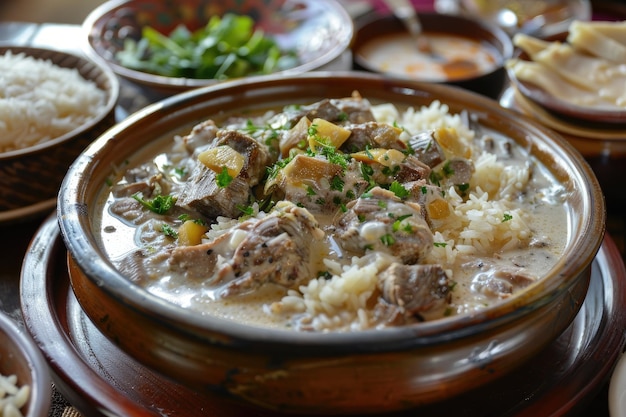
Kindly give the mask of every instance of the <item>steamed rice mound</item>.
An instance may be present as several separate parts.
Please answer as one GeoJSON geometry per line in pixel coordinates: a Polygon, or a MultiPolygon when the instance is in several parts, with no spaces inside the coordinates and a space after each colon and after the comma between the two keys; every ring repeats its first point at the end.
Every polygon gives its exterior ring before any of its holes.
{"type": "Polygon", "coordinates": [[[0,57],[0,152],[22,149],[54,139],[75,129],[94,118],[105,104],[106,94],[91,81],[83,79],[76,69],[62,68],[47,60],[36,59],[22,53],[16,54],[9,51],[0,57]]]}

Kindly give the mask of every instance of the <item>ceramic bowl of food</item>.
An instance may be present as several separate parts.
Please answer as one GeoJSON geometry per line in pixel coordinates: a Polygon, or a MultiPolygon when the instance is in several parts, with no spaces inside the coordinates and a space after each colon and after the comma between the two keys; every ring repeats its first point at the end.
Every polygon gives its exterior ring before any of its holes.
{"type": "Polygon", "coordinates": [[[290,76],[266,76],[226,82],[180,94],[137,112],[101,136],[79,157],[66,176],[58,202],[58,221],[69,255],[69,279],[81,307],[103,333],[139,362],[201,393],[217,391],[270,409],[304,413],[379,413],[439,403],[494,380],[525,363],[561,333],[576,315],[588,288],[591,264],[605,233],[604,199],[594,174],[577,151],[560,136],[478,94],[443,85],[412,82],[364,72],[315,72],[290,76]]]}
{"type": "Polygon", "coordinates": [[[499,27],[473,18],[454,15],[424,12],[419,14],[425,36],[430,47],[430,52],[420,51],[412,38],[400,20],[394,16],[375,13],[361,20],[357,27],[353,48],[353,59],[356,67],[365,70],[425,82],[443,83],[455,85],[495,98],[501,93],[506,81],[504,62],[512,56],[513,48],[510,37],[499,27]]]}
{"type": "Polygon", "coordinates": [[[38,348],[27,333],[23,331],[13,319],[0,312],[0,337],[2,341],[0,345],[0,392],[0,414],[6,416],[44,417],[48,415],[51,399],[51,381],[47,365],[38,348]]]}
{"type": "Polygon", "coordinates": [[[345,10],[336,0],[228,1],[196,0],[181,3],[152,0],[117,0],[107,2],[94,10],[83,23],[86,42],[85,49],[88,55],[103,58],[119,76],[139,85],[161,97],[227,79],[265,73],[298,73],[330,67],[344,67],[351,64],[348,49],[353,37],[353,22],[345,10]]]}
{"type": "Polygon", "coordinates": [[[119,96],[119,83],[115,75],[108,67],[70,53],[47,49],[27,47],[6,46],[0,46],[0,63],[2,70],[0,129],[0,221],[10,221],[24,219],[43,210],[50,210],[54,207],[59,187],[68,167],[87,145],[115,122],[114,110],[119,96]]]}

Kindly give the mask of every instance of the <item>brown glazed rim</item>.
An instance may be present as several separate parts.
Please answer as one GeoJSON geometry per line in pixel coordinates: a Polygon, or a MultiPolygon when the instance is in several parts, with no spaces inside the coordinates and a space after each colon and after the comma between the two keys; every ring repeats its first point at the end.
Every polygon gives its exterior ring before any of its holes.
{"type": "Polygon", "coordinates": [[[392,351],[433,345],[480,333],[523,318],[527,314],[549,303],[569,288],[576,279],[583,279],[603,240],[606,217],[604,199],[598,182],[591,168],[574,148],[556,133],[510,110],[504,109],[491,99],[455,87],[407,81],[366,73],[342,72],[318,72],[291,76],[265,76],[227,82],[186,92],[151,105],[136,113],[103,134],[78,157],[65,178],[59,194],[57,215],[63,239],[70,253],[85,275],[119,302],[154,320],[175,327],[179,331],[214,344],[224,337],[232,345],[247,349],[301,349],[302,353],[321,349],[327,353],[392,351]],[[582,210],[570,219],[571,241],[564,256],[545,278],[532,285],[521,295],[479,312],[402,327],[346,333],[307,333],[258,328],[212,317],[206,317],[167,302],[132,283],[115,269],[97,245],[91,226],[92,202],[110,173],[101,167],[107,159],[122,162],[143,146],[133,139],[137,137],[158,137],[177,128],[205,119],[218,110],[229,111],[242,107],[267,106],[267,100],[276,105],[317,97],[327,97],[350,94],[352,90],[359,90],[364,97],[410,104],[412,98],[423,100],[439,99],[453,111],[465,108],[478,117],[482,123],[514,138],[550,169],[557,179],[563,182],[571,196],[571,203],[582,210]]]}

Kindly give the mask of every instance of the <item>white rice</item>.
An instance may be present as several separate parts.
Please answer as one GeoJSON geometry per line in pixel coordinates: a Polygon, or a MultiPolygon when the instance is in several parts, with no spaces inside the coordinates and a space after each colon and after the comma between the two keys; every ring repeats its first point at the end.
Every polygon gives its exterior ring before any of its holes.
{"type": "Polygon", "coordinates": [[[4,152],[26,148],[56,138],[77,128],[95,117],[106,102],[106,94],[91,81],[83,78],[76,69],[62,68],[47,60],[37,59],[22,53],[14,54],[9,51],[0,57],[0,152],[4,152]]]}
{"type": "Polygon", "coordinates": [[[23,415],[20,410],[26,405],[30,395],[30,385],[22,385],[20,388],[17,384],[17,379],[16,375],[5,376],[0,373],[0,417],[22,417],[23,415]]]}
{"type": "MultiPolygon", "coordinates": [[[[446,245],[436,245],[426,262],[441,264],[451,278],[453,273],[452,269],[459,255],[490,255],[498,251],[517,247],[520,242],[530,237],[531,232],[527,222],[528,214],[515,207],[512,201],[516,193],[524,189],[530,178],[530,166],[506,166],[497,160],[495,155],[485,153],[471,156],[476,169],[471,181],[469,198],[462,199],[453,187],[446,191],[445,197],[451,209],[451,215],[434,223],[434,241],[446,245]],[[502,222],[505,214],[511,216],[510,221],[502,222]]],[[[389,265],[387,257],[379,255],[372,261],[372,257],[354,258],[351,265],[342,269],[331,262],[325,263],[333,278],[316,278],[296,291],[292,290],[280,302],[274,303],[265,310],[272,314],[296,312],[311,318],[311,327],[319,331],[343,328],[348,325],[354,330],[372,327],[367,312],[367,301],[376,290],[378,273],[389,265]]],[[[374,115],[378,121],[399,125],[409,132],[417,132],[441,128],[454,128],[463,142],[471,149],[475,148],[472,143],[476,134],[464,124],[459,115],[450,115],[448,106],[435,101],[430,105],[417,110],[410,108],[402,114],[391,103],[374,107],[374,115]]]]}

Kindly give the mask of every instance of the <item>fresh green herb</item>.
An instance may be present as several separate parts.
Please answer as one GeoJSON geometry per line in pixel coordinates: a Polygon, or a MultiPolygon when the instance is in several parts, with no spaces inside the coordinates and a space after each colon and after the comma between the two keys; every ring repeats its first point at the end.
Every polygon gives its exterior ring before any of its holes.
{"type": "Polygon", "coordinates": [[[306,188],[306,192],[308,196],[316,195],[317,194],[315,190],[309,185],[306,188]]]}
{"type": "Polygon", "coordinates": [[[192,32],[185,25],[178,25],[168,36],[149,26],[143,27],[140,41],[129,38],[125,39],[123,50],[117,53],[116,57],[124,67],[170,77],[182,77],[198,79],[225,79],[257,74],[266,74],[294,67],[298,64],[297,54],[293,51],[281,51],[275,40],[267,35],[260,29],[254,29],[255,21],[250,16],[227,13],[222,16],[213,16],[205,26],[192,32]]]}
{"type": "Polygon", "coordinates": [[[332,278],[332,274],[328,271],[318,271],[317,276],[319,278],[329,279],[332,278]]]}
{"type": "Polygon", "coordinates": [[[408,190],[401,184],[397,181],[393,181],[388,189],[392,192],[399,198],[403,199],[409,196],[410,194],[409,190],[408,190]]]}
{"type": "Polygon", "coordinates": [[[176,199],[175,197],[169,195],[167,196],[157,195],[154,199],[150,200],[146,200],[141,197],[139,192],[131,196],[146,208],[155,213],[160,214],[164,214],[168,211],[175,205],[176,199]]]}
{"type": "Polygon", "coordinates": [[[450,163],[450,161],[446,161],[442,169],[443,174],[447,177],[451,177],[455,172],[450,163]]]}
{"type": "Polygon", "coordinates": [[[460,191],[464,193],[468,190],[470,186],[469,183],[464,183],[462,184],[458,184],[457,186],[459,190],[460,191]]]}
{"type": "Polygon", "coordinates": [[[434,245],[436,247],[446,247],[447,245],[447,243],[443,242],[434,242],[433,246],[434,245]]]}
{"type": "Polygon", "coordinates": [[[228,169],[224,166],[223,168],[222,166],[222,171],[216,175],[216,182],[218,186],[218,187],[223,188],[227,187],[233,180],[234,178],[228,173],[228,169]]]}
{"type": "Polygon", "coordinates": [[[276,177],[279,171],[285,167],[293,158],[294,157],[290,157],[284,159],[278,160],[275,164],[270,167],[267,168],[267,175],[268,179],[272,179],[276,177]]]}
{"type": "Polygon", "coordinates": [[[237,205],[236,208],[241,211],[243,215],[250,216],[254,215],[254,211],[253,207],[249,206],[245,206],[237,205]]]}
{"type": "Polygon", "coordinates": [[[192,221],[197,224],[202,225],[206,225],[206,223],[203,219],[199,218],[195,219],[192,219],[190,215],[186,214],[182,214],[178,216],[178,219],[182,221],[182,222],[191,221],[192,221]]]}
{"type": "Polygon", "coordinates": [[[502,221],[503,223],[508,221],[512,220],[513,216],[511,214],[505,213],[504,213],[502,221]]]}
{"type": "Polygon", "coordinates": [[[178,236],[177,232],[168,224],[164,223],[161,228],[162,231],[165,235],[174,239],[176,239],[178,236]]]}
{"type": "Polygon", "coordinates": [[[330,186],[331,190],[339,191],[342,192],[345,184],[344,180],[340,177],[336,175],[333,177],[330,182],[330,186]]]}
{"type": "MultiPolygon", "coordinates": [[[[396,219],[392,225],[392,230],[395,232],[400,230],[401,224],[405,219],[412,216],[412,214],[408,214],[400,216],[396,219]]],[[[412,228],[410,224],[407,224],[401,229],[408,233],[412,232],[412,228]]]]}
{"type": "Polygon", "coordinates": [[[173,171],[175,175],[182,179],[183,178],[185,177],[187,172],[185,168],[183,167],[175,167],[173,171]]]}
{"type": "Polygon", "coordinates": [[[386,246],[392,246],[396,242],[394,237],[390,234],[386,234],[382,236],[381,235],[380,241],[386,246]]]}

